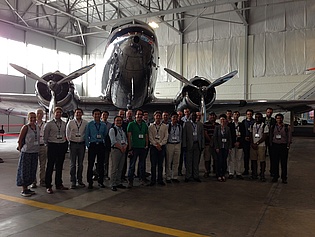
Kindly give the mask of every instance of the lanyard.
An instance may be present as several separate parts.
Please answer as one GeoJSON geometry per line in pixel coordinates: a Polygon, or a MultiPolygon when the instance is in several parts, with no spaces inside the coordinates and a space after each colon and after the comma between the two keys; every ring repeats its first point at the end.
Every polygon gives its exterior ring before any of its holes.
{"type": "Polygon", "coordinates": [[[176,131],[178,126],[178,124],[174,126],[172,125],[173,133],[174,137],[176,135],[176,131]]]}
{"type": "Polygon", "coordinates": [[[58,124],[54,119],[54,122],[56,125],[58,129],[58,134],[61,134],[61,122],[59,127],[58,124]]]}
{"type": "Polygon", "coordinates": [[[161,127],[161,123],[159,126],[159,128],[157,128],[156,124],[154,124],[158,135],[159,133],[159,131],[161,127]]]}
{"type": "Polygon", "coordinates": [[[221,133],[223,137],[225,134],[225,127],[222,127],[221,125],[221,133]]]}
{"type": "Polygon", "coordinates": [[[40,131],[44,123],[43,120],[40,125],[38,124],[39,129],[40,131]]]}
{"type": "Polygon", "coordinates": [[[79,125],[78,124],[76,120],[75,121],[76,125],[78,129],[78,133],[82,124],[82,119],[79,125]]]}
{"type": "Polygon", "coordinates": [[[34,132],[35,136],[35,141],[37,141],[37,132],[36,127],[35,125],[35,130],[30,126],[32,125],[29,125],[30,129],[34,132]]]}
{"type": "Polygon", "coordinates": [[[257,127],[257,123],[256,125],[256,133],[257,135],[260,129],[261,125],[260,123],[258,129],[257,127]]]}
{"type": "Polygon", "coordinates": [[[100,134],[101,123],[97,124],[96,121],[94,124],[97,131],[98,135],[100,134]]]}
{"type": "Polygon", "coordinates": [[[278,133],[280,133],[283,127],[282,125],[278,126],[277,124],[276,126],[278,133]],[[279,130],[279,128],[280,128],[280,129],[279,130]]]}
{"type": "Polygon", "coordinates": [[[138,127],[140,132],[142,131],[142,122],[141,120],[141,125],[139,125],[136,121],[136,123],[138,127]]]}
{"type": "Polygon", "coordinates": [[[117,127],[117,129],[120,135],[122,141],[123,140],[124,140],[122,129],[123,128],[117,127]]]}
{"type": "Polygon", "coordinates": [[[197,124],[195,125],[192,121],[193,130],[196,131],[197,124]]]}

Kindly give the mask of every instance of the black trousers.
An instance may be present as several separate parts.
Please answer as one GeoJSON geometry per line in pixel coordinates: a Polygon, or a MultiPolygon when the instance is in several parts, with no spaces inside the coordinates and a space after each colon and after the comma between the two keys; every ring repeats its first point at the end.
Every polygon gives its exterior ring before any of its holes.
{"type": "Polygon", "coordinates": [[[271,150],[273,164],[272,166],[273,170],[272,172],[274,176],[274,178],[279,178],[279,161],[281,165],[281,179],[286,180],[287,178],[287,171],[288,153],[287,144],[280,144],[272,143],[271,150]]]}
{"type": "Polygon", "coordinates": [[[248,141],[244,141],[243,149],[244,153],[244,166],[245,172],[248,172],[250,168],[249,169],[250,153],[250,142],[248,141]]]}
{"type": "Polygon", "coordinates": [[[54,168],[54,166],[56,170],[55,177],[55,183],[56,187],[60,187],[63,183],[62,178],[62,174],[63,164],[65,159],[65,155],[67,151],[68,147],[68,142],[63,142],[65,143],[48,143],[47,148],[47,158],[48,160],[46,169],[45,182],[46,188],[51,188],[52,186],[52,176],[54,168]]]}
{"type": "Polygon", "coordinates": [[[98,183],[101,183],[101,185],[104,181],[104,165],[105,155],[104,157],[105,151],[105,147],[103,143],[90,143],[90,145],[88,149],[88,162],[87,177],[87,181],[89,184],[93,184],[93,169],[95,161],[96,156],[97,158],[97,165],[98,179],[98,183]]]}

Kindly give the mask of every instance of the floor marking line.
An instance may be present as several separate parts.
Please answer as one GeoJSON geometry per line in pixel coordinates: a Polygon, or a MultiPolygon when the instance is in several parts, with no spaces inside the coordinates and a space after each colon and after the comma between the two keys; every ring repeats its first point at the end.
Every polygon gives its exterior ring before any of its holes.
{"type": "Polygon", "coordinates": [[[0,194],[0,199],[6,200],[27,205],[44,209],[76,216],[103,221],[130,227],[158,233],[165,234],[172,236],[187,237],[209,237],[211,236],[198,234],[194,233],[166,227],[146,223],[138,221],[135,221],[123,218],[111,216],[103,214],[99,214],[86,211],[78,210],[71,208],[63,207],[55,205],[49,204],[27,199],[19,198],[2,194],[0,194]]]}

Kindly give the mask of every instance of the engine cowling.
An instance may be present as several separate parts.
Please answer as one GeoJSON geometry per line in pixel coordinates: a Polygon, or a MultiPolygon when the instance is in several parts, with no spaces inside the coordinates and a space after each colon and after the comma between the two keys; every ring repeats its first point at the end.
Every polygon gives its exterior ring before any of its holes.
{"type": "MultiPolygon", "coordinates": [[[[184,85],[176,97],[175,102],[177,104],[177,110],[182,110],[186,108],[188,108],[192,111],[199,111],[200,109],[201,98],[200,91],[198,91],[198,89],[188,85],[184,85]]],[[[205,106],[207,111],[210,109],[216,98],[216,91],[214,87],[202,92],[204,94],[205,106]]],[[[192,84],[196,85],[198,87],[205,87],[210,86],[211,82],[204,78],[197,77],[190,80],[192,84]]]]}
{"type": "MultiPolygon", "coordinates": [[[[69,82],[63,83],[59,85],[56,84],[56,91],[55,89],[56,97],[56,106],[61,107],[62,107],[64,111],[71,111],[77,108],[78,99],[79,99],[78,95],[76,94],[75,87],[74,83],[71,81],[69,82]]],[[[51,98],[51,94],[49,88],[44,84],[38,81],[37,81],[35,85],[35,92],[38,99],[38,103],[42,106],[44,106],[48,110],[49,106],[51,98]]],[[[56,82],[60,80],[65,77],[66,77],[66,75],[57,71],[53,73],[48,73],[42,76],[43,79],[48,82],[51,81],[56,82]]]]}

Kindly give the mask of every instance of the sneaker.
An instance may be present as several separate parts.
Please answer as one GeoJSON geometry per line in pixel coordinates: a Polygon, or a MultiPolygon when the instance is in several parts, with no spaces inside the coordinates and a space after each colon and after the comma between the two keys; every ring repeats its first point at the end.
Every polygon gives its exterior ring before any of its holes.
{"type": "Polygon", "coordinates": [[[48,194],[53,194],[53,192],[52,188],[47,188],[46,191],[48,194]]]}
{"type": "Polygon", "coordinates": [[[29,186],[32,188],[37,188],[37,187],[36,183],[34,183],[29,186]]]}
{"type": "Polygon", "coordinates": [[[28,190],[23,191],[21,192],[21,196],[25,197],[29,197],[32,195],[26,191],[28,190]]]}
{"type": "Polygon", "coordinates": [[[25,190],[32,195],[36,194],[36,192],[30,189],[25,190]]]}

